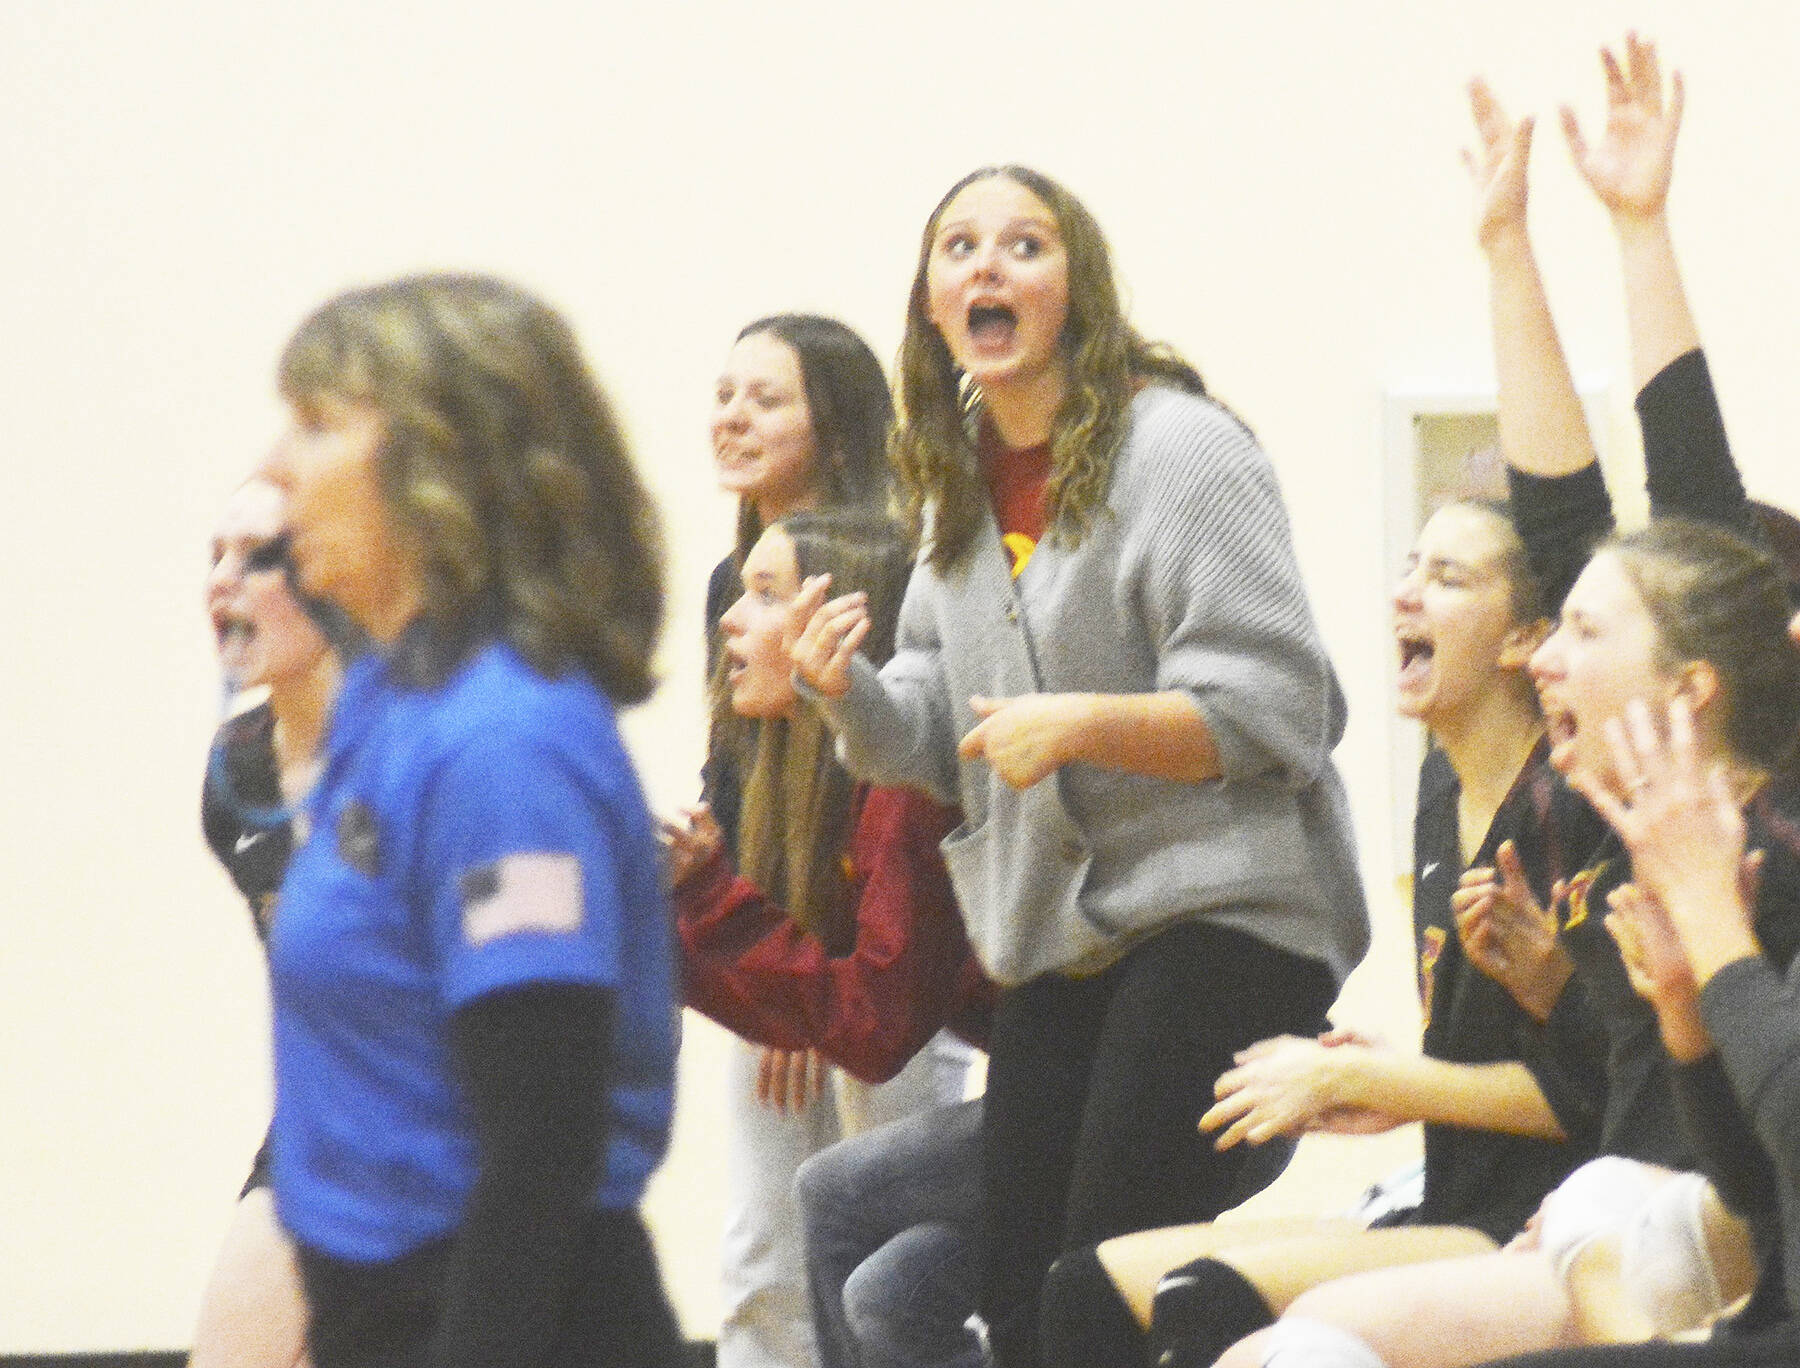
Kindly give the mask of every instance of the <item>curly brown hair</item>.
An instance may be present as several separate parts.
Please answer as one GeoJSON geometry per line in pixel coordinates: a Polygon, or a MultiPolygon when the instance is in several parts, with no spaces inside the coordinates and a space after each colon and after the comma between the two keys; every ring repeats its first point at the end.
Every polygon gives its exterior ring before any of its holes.
{"type": "Polygon", "coordinates": [[[916,538],[930,509],[930,535],[925,557],[935,566],[949,566],[970,546],[988,500],[975,453],[980,401],[929,318],[928,269],[938,226],[949,203],[968,185],[997,176],[1013,180],[1039,198],[1056,222],[1068,260],[1068,311],[1061,342],[1070,384],[1052,423],[1050,472],[1045,491],[1052,534],[1077,545],[1105,499],[1131,399],[1141,383],[1154,379],[1203,396],[1207,392],[1197,372],[1172,347],[1144,340],[1123,317],[1107,242],[1095,218],[1073,194],[1044,174],[1018,165],[986,166],[964,176],[947,191],[926,221],[909,298],[906,325],[898,362],[896,427],[888,451],[902,484],[904,515],[916,538]]]}
{"type": "Polygon", "coordinates": [[[578,667],[617,703],[641,702],[653,689],[651,660],[664,612],[661,533],[654,509],[609,403],[583,359],[574,331],[556,311],[515,285],[484,275],[432,273],[343,292],[304,320],[281,354],[278,385],[285,399],[302,406],[323,396],[370,404],[381,413],[385,429],[376,468],[388,514],[417,556],[422,572],[422,624],[439,673],[485,638],[505,639],[543,674],[578,667]]]}

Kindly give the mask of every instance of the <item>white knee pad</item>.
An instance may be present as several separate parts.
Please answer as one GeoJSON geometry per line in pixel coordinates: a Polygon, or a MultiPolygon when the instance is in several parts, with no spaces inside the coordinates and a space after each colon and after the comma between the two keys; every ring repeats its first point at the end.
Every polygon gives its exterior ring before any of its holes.
{"type": "Polygon", "coordinates": [[[1385,1368],[1383,1361],[1362,1339],[1347,1331],[1325,1322],[1304,1317],[1284,1316],[1268,1331],[1261,1368],[1385,1368]]]}
{"type": "Polygon", "coordinates": [[[1566,1278],[1572,1261],[1589,1242],[1607,1232],[1620,1232],[1666,1176],[1663,1172],[1618,1156],[1603,1156],[1577,1168],[1546,1197],[1541,1207],[1540,1246],[1550,1257],[1559,1277],[1566,1278]]]}
{"type": "Polygon", "coordinates": [[[1620,1281],[1631,1301],[1664,1336],[1706,1325],[1723,1309],[1723,1295],[1708,1248],[1702,1212],[1708,1182],[1698,1174],[1682,1173],[1664,1182],[1639,1207],[1621,1233],[1620,1281]]]}

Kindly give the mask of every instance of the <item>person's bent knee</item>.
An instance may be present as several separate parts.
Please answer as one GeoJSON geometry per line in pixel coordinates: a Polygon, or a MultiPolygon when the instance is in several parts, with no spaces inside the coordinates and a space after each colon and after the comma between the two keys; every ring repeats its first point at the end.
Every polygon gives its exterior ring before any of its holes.
{"type": "Polygon", "coordinates": [[[1274,1313],[1258,1289],[1237,1268],[1218,1258],[1204,1257],[1167,1272],[1158,1283],[1152,1305],[1150,1336],[1151,1360],[1161,1368],[1210,1368],[1231,1345],[1274,1322],[1274,1313]]]}
{"type": "Polygon", "coordinates": [[[846,1162],[838,1152],[841,1145],[831,1145],[809,1156],[799,1164],[794,1177],[794,1194],[803,1214],[839,1208],[855,1200],[854,1165],[846,1162]]]}
{"type": "Polygon", "coordinates": [[[1044,1362],[1057,1368],[1109,1368],[1115,1364],[1143,1361],[1147,1341],[1091,1245],[1063,1254],[1052,1265],[1043,1285],[1039,1337],[1044,1362]]]}
{"type": "Polygon", "coordinates": [[[1707,1324],[1723,1310],[1727,1300],[1711,1255],[1704,1216],[1707,1181],[1696,1173],[1677,1174],[1655,1190],[1626,1224],[1620,1242],[1619,1279],[1628,1297],[1661,1335],[1667,1336],[1707,1324]]]}
{"type": "Polygon", "coordinates": [[[928,1222],[903,1231],[866,1258],[845,1280],[841,1294],[845,1323],[870,1368],[880,1365],[959,1362],[976,1358],[974,1342],[966,1327],[975,1306],[976,1269],[966,1233],[947,1224],[928,1222]]]}
{"type": "Polygon", "coordinates": [[[879,1250],[853,1269],[843,1283],[842,1296],[845,1321],[858,1344],[890,1343],[900,1336],[905,1328],[905,1307],[912,1289],[897,1282],[894,1271],[879,1250]]]}
{"type": "Polygon", "coordinates": [[[1540,1208],[1539,1246],[1550,1259],[1559,1277],[1566,1279],[1572,1264],[1584,1248],[1602,1235],[1618,1235],[1645,1200],[1665,1179],[1667,1171],[1617,1156],[1603,1156],[1577,1168],[1545,1198],[1540,1208]]]}

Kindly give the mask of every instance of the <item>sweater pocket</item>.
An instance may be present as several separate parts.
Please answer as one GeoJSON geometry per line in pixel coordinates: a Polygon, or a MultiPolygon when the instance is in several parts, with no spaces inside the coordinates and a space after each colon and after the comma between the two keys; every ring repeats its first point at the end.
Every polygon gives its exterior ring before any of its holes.
{"type": "Polygon", "coordinates": [[[1092,861],[1091,849],[1064,816],[1060,823],[1017,825],[989,821],[961,825],[940,843],[971,943],[989,976],[1004,985],[1017,985],[1045,973],[1103,960],[1114,937],[1089,920],[1079,901],[1092,861]]]}

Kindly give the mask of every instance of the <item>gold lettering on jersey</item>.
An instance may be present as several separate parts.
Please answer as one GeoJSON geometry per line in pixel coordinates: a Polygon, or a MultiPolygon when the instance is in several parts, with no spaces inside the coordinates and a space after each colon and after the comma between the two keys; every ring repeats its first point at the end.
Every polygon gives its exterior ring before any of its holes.
{"type": "Polygon", "coordinates": [[[1595,883],[1606,869],[1609,861],[1604,862],[1582,872],[1569,881],[1566,888],[1567,915],[1563,922],[1563,930],[1571,930],[1583,923],[1588,918],[1590,897],[1595,883]]]}
{"type": "Polygon", "coordinates": [[[1419,975],[1420,991],[1424,1020],[1429,1023],[1432,1016],[1432,1011],[1435,970],[1447,942],[1447,934],[1443,927],[1427,926],[1420,937],[1419,958],[1419,975]]]}

